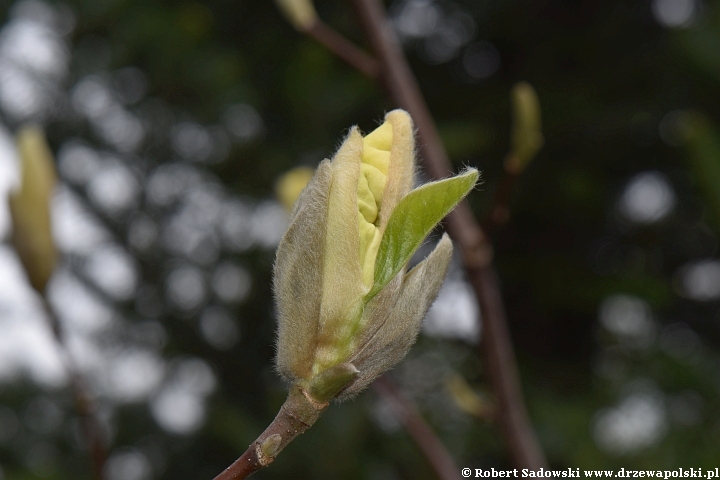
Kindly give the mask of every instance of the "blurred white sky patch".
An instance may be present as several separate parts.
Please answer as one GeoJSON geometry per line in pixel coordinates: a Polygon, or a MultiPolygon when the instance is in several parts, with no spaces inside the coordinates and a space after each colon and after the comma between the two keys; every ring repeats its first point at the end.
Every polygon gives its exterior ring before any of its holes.
{"type": "Polygon", "coordinates": [[[650,306],[643,300],[634,296],[617,294],[607,297],[601,304],[599,310],[599,319],[603,327],[621,339],[639,347],[650,347],[655,337],[656,328],[652,316],[650,306]]]}
{"type": "Polygon", "coordinates": [[[449,61],[458,56],[461,49],[475,37],[477,28],[474,18],[458,4],[440,4],[432,0],[400,0],[393,3],[390,10],[393,25],[402,42],[415,42],[418,47],[418,51],[422,59],[428,64],[441,64],[449,61]]]}
{"type": "Polygon", "coordinates": [[[108,480],[150,480],[153,476],[152,465],[148,458],[139,450],[135,448],[126,448],[114,452],[109,456],[105,465],[105,474],[108,480]]]}
{"type": "Polygon", "coordinates": [[[139,147],[145,135],[145,128],[140,120],[132,113],[125,108],[122,102],[122,95],[118,95],[108,84],[107,80],[96,75],[91,75],[80,79],[73,89],[71,97],[73,108],[79,113],[86,117],[95,131],[101,136],[106,143],[121,152],[132,152],[139,147]]]}
{"type": "Polygon", "coordinates": [[[667,432],[668,423],[663,395],[652,382],[640,381],[630,388],[635,392],[630,393],[615,407],[602,410],[598,412],[595,418],[592,432],[595,442],[602,450],[615,455],[631,454],[654,445],[661,441],[667,432]]]}
{"type": "Polygon", "coordinates": [[[111,326],[113,313],[111,309],[105,304],[67,269],[60,267],[54,274],[48,286],[48,299],[57,313],[65,329],[69,333],[84,335],[99,333],[111,326]]]}
{"type": "Polygon", "coordinates": [[[691,25],[695,19],[698,12],[698,8],[696,0],[653,0],[652,5],[652,12],[656,20],[663,26],[672,28],[687,27],[691,25]]]}
{"type": "Polygon", "coordinates": [[[227,107],[222,117],[223,124],[232,137],[240,142],[249,142],[262,135],[264,128],[262,119],[255,108],[248,104],[240,103],[227,107]]]}
{"type": "Polygon", "coordinates": [[[678,275],[680,282],[681,294],[686,297],[698,301],[713,301],[720,298],[720,261],[713,259],[705,259],[686,264],[679,270],[678,275]]]}
{"type": "Polygon", "coordinates": [[[213,305],[204,309],[200,317],[199,327],[201,334],[207,343],[219,350],[228,350],[235,346],[239,339],[240,333],[239,328],[232,314],[224,307],[213,305]]]}
{"type": "MultiPolygon", "coordinates": [[[[245,252],[253,246],[253,238],[251,234],[250,225],[252,221],[253,213],[252,205],[240,199],[233,199],[226,202],[222,207],[220,225],[220,232],[225,247],[238,252],[245,252]]],[[[287,224],[287,219],[283,221],[287,224]]]]}
{"type": "Polygon", "coordinates": [[[213,153],[214,145],[213,138],[209,130],[205,127],[195,122],[185,121],[174,126],[170,134],[170,140],[174,151],[184,159],[199,162],[204,162],[210,159],[213,153]]]}
{"type": "Polygon", "coordinates": [[[177,308],[183,311],[191,311],[197,308],[206,300],[207,294],[206,281],[202,271],[196,267],[188,265],[182,265],[172,270],[166,278],[165,286],[166,296],[169,302],[177,308]]]}
{"type": "MultiPolygon", "coordinates": [[[[9,131],[2,125],[0,125],[0,195],[4,198],[13,189],[19,185],[19,170],[17,153],[14,140],[9,131]]],[[[0,238],[8,237],[11,229],[9,208],[8,203],[4,201],[0,203],[0,238]]]]}
{"type": "Polygon", "coordinates": [[[162,358],[152,350],[136,348],[130,348],[117,351],[110,355],[105,355],[106,361],[100,372],[103,378],[101,393],[106,396],[122,403],[144,401],[156,392],[164,377],[166,365],[162,358]]]}
{"type": "Polygon", "coordinates": [[[84,186],[96,173],[100,167],[100,162],[99,153],[79,139],[70,139],[61,146],[57,154],[58,170],[63,179],[77,186],[84,186]]]}
{"type": "Polygon", "coordinates": [[[110,239],[110,234],[99,222],[84,201],[68,188],[61,184],[56,187],[52,205],[52,221],[53,233],[58,249],[64,253],[82,254],[87,252],[110,239]]]}
{"type": "Polygon", "coordinates": [[[251,225],[251,232],[255,244],[262,248],[270,249],[275,248],[286,231],[288,222],[287,213],[282,205],[278,202],[274,200],[265,200],[256,205],[253,213],[251,225]]]}
{"type": "Polygon", "coordinates": [[[423,333],[430,336],[445,338],[457,338],[475,344],[479,339],[481,326],[478,322],[479,308],[473,290],[465,280],[448,278],[441,289],[438,297],[430,309],[423,324],[423,333]]]}
{"type": "Polygon", "coordinates": [[[665,218],[674,209],[676,198],[675,193],[668,179],[658,171],[647,171],[635,175],[627,184],[620,199],[618,207],[621,214],[628,220],[634,223],[646,225],[657,222],[665,218]]]}
{"type": "Polygon", "coordinates": [[[157,423],[166,431],[177,434],[189,434],[200,428],[205,423],[206,409],[206,397],[214,392],[217,386],[217,380],[210,366],[204,360],[197,358],[189,358],[175,362],[173,371],[163,389],[151,402],[151,411],[157,423]]]}
{"type": "Polygon", "coordinates": [[[61,90],[60,83],[67,74],[70,59],[69,48],[64,37],[71,29],[74,21],[68,11],[61,11],[46,3],[35,0],[24,0],[15,4],[12,9],[9,22],[0,30],[0,106],[7,115],[18,121],[39,120],[54,108],[53,102],[61,90]]]}
{"type": "Polygon", "coordinates": [[[87,191],[89,199],[102,210],[111,215],[115,215],[123,213],[136,205],[140,194],[140,185],[131,171],[123,162],[116,158],[106,157],[92,176],[87,186],[87,191]]]}
{"type": "Polygon", "coordinates": [[[226,261],[219,264],[214,270],[211,283],[214,292],[219,299],[227,303],[238,303],[243,301],[249,293],[252,285],[252,278],[248,270],[241,266],[231,262],[226,261]]]}
{"type": "Polygon", "coordinates": [[[117,300],[129,300],[134,294],[137,286],[139,274],[133,258],[118,245],[107,243],[93,250],[88,257],[84,265],[84,270],[88,278],[96,285],[107,294],[117,300]]]}
{"type": "Polygon", "coordinates": [[[26,374],[40,385],[50,388],[58,387],[65,384],[66,376],[51,332],[44,317],[40,301],[27,283],[24,272],[14,251],[4,246],[0,246],[0,382],[10,382],[20,375],[26,374]]]}

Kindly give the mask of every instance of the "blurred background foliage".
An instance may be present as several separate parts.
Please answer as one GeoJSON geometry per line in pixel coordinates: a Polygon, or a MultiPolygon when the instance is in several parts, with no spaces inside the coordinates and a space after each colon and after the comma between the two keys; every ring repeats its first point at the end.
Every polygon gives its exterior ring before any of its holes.
{"type": "MultiPolygon", "coordinates": [[[[391,107],[381,89],[286,24],[272,2],[118,0],[0,1],[0,190],[7,192],[19,179],[13,135],[26,122],[44,125],[62,179],[53,202],[53,230],[63,257],[47,293],[67,330],[70,344],[95,395],[111,447],[106,473],[110,480],[211,478],[232,462],[274,417],[286,393],[272,366],[274,325],[271,280],[274,249],[285,227],[286,214],[273,195],[276,178],[293,166],[314,166],[331,153],[352,123],[369,132],[391,107]]],[[[488,212],[511,136],[510,91],[522,79],[536,87],[542,108],[545,146],[516,184],[510,222],[495,234],[497,261],[531,417],[551,465],[557,468],[717,468],[720,439],[720,258],[720,4],[701,0],[606,1],[391,0],[386,5],[457,169],[470,164],[483,171],[484,183],[469,199],[479,219],[488,212]]],[[[64,373],[36,297],[11,246],[9,215],[4,204],[0,213],[0,411],[0,479],[89,479],[87,456],[64,373]]],[[[477,350],[482,328],[474,322],[477,305],[457,265],[429,316],[417,346],[395,372],[396,379],[418,404],[461,467],[510,467],[496,428],[462,409],[453,385],[458,373],[481,398],[491,398],[477,350]]],[[[381,398],[371,391],[330,411],[256,478],[430,479],[433,473],[381,398]]],[[[350,4],[318,0],[316,7],[323,20],[365,46],[350,4]]]]}

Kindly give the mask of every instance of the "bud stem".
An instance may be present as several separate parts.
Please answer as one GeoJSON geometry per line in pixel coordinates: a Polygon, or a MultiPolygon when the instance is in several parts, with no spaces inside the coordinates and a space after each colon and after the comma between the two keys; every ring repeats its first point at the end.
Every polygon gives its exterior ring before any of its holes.
{"type": "Polygon", "coordinates": [[[275,418],[262,434],[250,445],[243,455],[216,477],[214,480],[240,480],[248,477],[258,470],[270,464],[283,449],[295,438],[310,428],[317,420],[330,403],[320,402],[313,398],[299,386],[293,386],[290,390],[288,397],[275,418]]]}

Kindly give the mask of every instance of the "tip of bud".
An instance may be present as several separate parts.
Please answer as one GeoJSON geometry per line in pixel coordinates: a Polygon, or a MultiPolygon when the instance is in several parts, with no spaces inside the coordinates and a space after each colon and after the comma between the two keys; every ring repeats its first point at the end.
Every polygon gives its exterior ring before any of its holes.
{"type": "Polygon", "coordinates": [[[392,124],[386,121],[384,123],[364,137],[364,144],[379,150],[390,151],[392,145],[393,135],[393,129],[392,124]]]}
{"type": "Polygon", "coordinates": [[[522,173],[543,146],[544,140],[541,129],[541,110],[539,100],[534,88],[527,82],[519,82],[514,87],[512,91],[513,116],[512,149],[504,166],[510,173],[517,174],[522,173]]]}
{"type": "Polygon", "coordinates": [[[317,14],[311,0],[276,0],[276,2],[282,12],[295,28],[302,31],[309,29],[317,19],[317,14]]]}

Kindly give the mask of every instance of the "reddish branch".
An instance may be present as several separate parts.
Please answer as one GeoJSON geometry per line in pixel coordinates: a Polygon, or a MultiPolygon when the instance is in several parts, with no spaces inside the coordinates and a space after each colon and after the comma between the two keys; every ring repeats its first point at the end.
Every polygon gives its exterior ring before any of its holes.
{"type": "Polygon", "coordinates": [[[492,235],[494,230],[507,223],[510,217],[510,201],[512,192],[520,174],[512,172],[506,167],[499,183],[496,189],[489,213],[488,217],[483,223],[483,229],[487,235],[492,235]]]}
{"type": "Polygon", "coordinates": [[[420,449],[440,480],[458,480],[460,476],[460,470],[443,444],[437,437],[418,411],[413,401],[405,396],[392,379],[386,375],[373,382],[374,389],[388,402],[399,421],[420,449]]]}
{"type": "Polygon", "coordinates": [[[75,409],[80,418],[82,431],[89,451],[93,478],[99,480],[104,479],[104,466],[107,455],[107,449],[104,438],[102,427],[97,417],[95,405],[92,396],[89,392],[82,375],[70,352],[61,324],[54,310],[47,300],[43,296],[43,302],[47,318],[60,354],[63,365],[68,375],[75,404],[75,409]]]}
{"type": "Polygon", "coordinates": [[[376,78],[379,70],[379,66],[377,61],[322,21],[318,19],[304,32],[331,51],[340,58],[369,78],[376,78]]]}
{"type": "MultiPolygon", "coordinates": [[[[513,462],[517,467],[537,469],[548,466],[529,420],[523,397],[517,365],[506,321],[506,316],[497,274],[492,264],[492,247],[471,212],[467,202],[463,202],[448,216],[447,223],[448,230],[460,248],[467,276],[476,293],[480,306],[484,329],[481,345],[482,354],[488,371],[489,379],[498,401],[498,422],[508,445],[513,462]]],[[[426,103],[398,42],[388,22],[380,0],[354,0],[363,27],[381,66],[380,78],[394,103],[408,111],[414,120],[418,129],[420,152],[429,175],[437,180],[451,173],[452,167],[426,103]]]]}
{"type": "Polygon", "coordinates": [[[276,417],[263,433],[251,444],[243,455],[216,477],[214,480],[243,480],[258,470],[270,464],[280,452],[295,438],[311,427],[327,407],[329,403],[319,403],[312,399],[305,391],[298,387],[292,387],[286,400],[276,417]]]}

